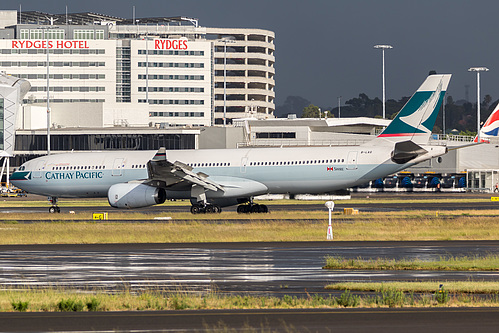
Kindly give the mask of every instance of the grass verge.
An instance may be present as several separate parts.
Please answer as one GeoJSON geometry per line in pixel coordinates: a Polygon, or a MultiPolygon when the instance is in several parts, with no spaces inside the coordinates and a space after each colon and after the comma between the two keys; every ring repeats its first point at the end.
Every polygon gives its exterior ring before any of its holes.
{"type": "Polygon", "coordinates": [[[286,295],[279,297],[240,295],[225,295],[215,292],[203,294],[195,294],[183,291],[172,292],[159,290],[147,290],[137,294],[126,291],[120,291],[109,294],[102,292],[89,292],[81,293],[74,291],[56,289],[34,290],[6,290],[0,291],[0,311],[43,311],[47,312],[62,311],[126,311],[149,310],[186,310],[209,309],[274,309],[307,308],[375,307],[423,307],[444,306],[455,307],[459,306],[476,307],[486,307],[499,306],[499,296],[495,293],[488,295],[476,295],[464,293],[452,293],[447,289],[428,290],[418,294],[413,290],[406,291],[396,289],[385,285],[376,289],[376,293],[369,295],[357,295],[347,289],[338,297],[330,295],[308,295],[304,297],[299,297],[286,295]]]}
{"type": "MultiPolygon", "coordinates": [[[[191,217],[176,223],[177,215],[171,214],[172,219],[156,222],[128,223],[108,221],[90,222],[83,220],[79,222],[66,222],[62,220],[34,223],[16,223],[19,216],[5,216],[4,222],[0,224],[0,244],[84,244],[107,243],[166,243],[189,242],[270,242],[293,241],[319,241],[326,240],[327,220],[323,218],[314,218],[313,214],[305,212],[291,212],[296,216],[305,216],[306,220],[294,220],[290,218],[282,219],[282,215],[269,214],[265,218],[255,215],[246,216],[243,221],[233,218],[239,215],[235,213],[223,213],[210,220],[191,217]]],[[[394,241],[429,240],[499,240],[499,220],[494,216],[457,216],[452,219],[422,216],[406,219],[411,214],[401,214],[394,217],[383,215],[373,215],[369,218],[357,217],[351,220],[333,223],[334,241],[394,241]]],[[[37,217],[43,219],[42,213],[37,217]]]]}
{"type": "Polygon", "coordinates": [[[499,271],[499,255],[489,255],[482,257],[477,256],[447,257],[441,257],[436,260],[427,261],[419,259],[404,259],[400,260],[383,258],[365,259],[360,257],[353,259],[349,259],[337,256],[330,256],[326,257],[326,265],[322,268],[329,269],[383,270],[433,270],[456,271],[499,271]]]}
{"type": "Polygon", "coordinates": [[[433,293],[439,290],[440,284],[443,284],[443,288],[448,292],[457,294],[461,293],[472,294],[497,294],[499,291],[499,281],[446,281],[442,283],[435,281],[417,281],[415,282],[397,281],[391,282],[352,282],[336,283],[328,285],[324,288],[331,290],[347,290],[369,292],[381,292],[389,290],[399,291],[409,293],[433,293]]]}
{"type": "Polygon", "coordinates": [[[454,307],[458,306],[477,307],[484,307],[499,306],[499,298],[497,294],[488,295],[452,294],[445,290],[438,290],[423,294],[407,293],[393,289],[382,288],[376,294],[359,296],[346,289],[339,297],[332,296],[310,295],[303,297],[289,296],[277,297],[242,295],[225,295],[215,292],[204,294],[194,294],[182,291],[171,292],[158,290],[150,290],[137,294],[126,291],[120,291],[110,294],[102,292],[82,293],[57,289],[35,290],[6,290],[0,291],[0,311],[42,311],[46,312],[65,311],[121,311],[154,310],[241,309],[327,308],[356,307],[424,307],[445,306],[454,307]]]}

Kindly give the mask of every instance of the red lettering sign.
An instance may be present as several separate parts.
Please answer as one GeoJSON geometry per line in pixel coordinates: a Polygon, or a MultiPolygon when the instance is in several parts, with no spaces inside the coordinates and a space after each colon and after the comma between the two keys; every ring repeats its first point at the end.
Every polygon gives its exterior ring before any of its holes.
{"type": "Polygon", "coordinates": [[[54,48],[59,49],[89,49],[88,41],[69,40],[55,40],[57,41],[49,40],[12,40],[11,48],[16,49],[47,49],[45,48],[52,49],[54,48]]]}
{"type": "Polygon", "coordinates": [[[172,40],[166,39],[168,40],[154,40],[154,48],[156,49],[171,50],[169,49],[178,50],[187,50],[188,48],[187,40],[182,39],[176,40],[172,40]]]}

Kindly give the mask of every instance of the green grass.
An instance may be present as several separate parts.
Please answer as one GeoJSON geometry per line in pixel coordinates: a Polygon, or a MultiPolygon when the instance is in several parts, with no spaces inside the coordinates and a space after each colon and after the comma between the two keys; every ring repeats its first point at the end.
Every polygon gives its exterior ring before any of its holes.
{"type": "Polygon", "coordinates": [[[333,290],[346,290],[368,292],[381,292],[385,290],[392,290],[413,293],[430,293],[439,290],[440,284],[443,284],[444,289],[449,292],[457,294],[461,293],[472,294],[497,294],[499,291],[499,281],[446,281],[442,282],[434,281],[394,281],[392,282],[346,282],[330,284],[325,287],[326,289],[333,290]]]}
{"type": "Polygon", "coordinates": [[[418,259],[405,259],[399,260],[382,258],[368,259],[361,258],[349,259],[341,257],[330,256],[326,258],[326,264],[323,268],[327,269],[372,270],[420,270],[475,271],[499,271],[499,255],[489,255],[482,257],[475,256],[471,257],[467,256],[459,257],[440,257],[439,259],[429,261],[418,259]]]}
{"type": "MultiPolygon", "coordinates": [[[[109,218],[122,218],[126,220],[140,219],[146,222],[130,223],[115,221],[91,221],[91,213],[69,214],[3,214],[4,222],[0,224],[0,244],[84,244],[107,243],[166,243],[189,242],[268,242],[301,241],[326,241],[327,223],[327,212],[312,212],[302,211],[251,215],[232,213],[223,213],[219,215],[206,215],[194,216],[189,213],[159,214],[157,216],[170,216],[171,220],[152,220],[157,215],[146,215],[139,213],[109,212],[109,218]],[[25,219],[42,221],[38,223],[17,223],[25,219]]],[[[499,220],[494,216],[456,216],[452,219],[438,217],[416,216],[414,212],[398,213],[393,215],[379,214],[361,215],[333,223],[334,241],[462,240],[499,240],[499,220]]]]}
{"type": "Polygon", "coordinates": [[[111,294],[99,291],[90,291],[80,292],[68,290],[51,288],[42,290],[30,289],[0,290],[0,312],[15,311],[41,311],[46,312],[69,311],[130,311],[153,310],[186,310],[209,309],[278,309],[301,308],[331,308],[354,307],[402,307],[406,306],[419,307],[450,306],[484,307],[499,306],[499,298],[497,294],[477,297],[469,294],[451,294],[444,288],[446,297],[440,300],[438,286],[434,283],[433,288],[422,294],[415,295],[413,290],[407,292],[394,289],[386,285],[377,289],[375,294],[359,296],[347,289],[337,297],[330,295],[309,295],[302,297],[287,295],[282,297],[245,295],[227,295],[216,292],[200,293],[194,293],[186,291],[145,290],[140,293],[133,293],[127,290],[123,291],[116,291],[111,294]]]}

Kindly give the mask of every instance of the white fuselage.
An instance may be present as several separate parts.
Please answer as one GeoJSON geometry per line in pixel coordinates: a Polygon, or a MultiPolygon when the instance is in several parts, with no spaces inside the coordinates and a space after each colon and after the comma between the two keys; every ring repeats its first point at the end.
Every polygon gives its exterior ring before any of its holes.
{"type": "MultiPolygon", "coordinates": [[[[308,193],[312,194],[325,193],[361,184],[399,171],[415,163],[397,164],[390,160],[393,147],[387,146],[347,146],[341,147],[261,148],[237,149],[173,150],[166,152],[166,158],[171,162],[179,161],[192,167],[194,172],[202,172],[208,175],[209,179],[222,185],[233,184],[234,180],[253,181],[265,185],[255,194],[274,193],[308,193]]],[[[26,162],[12,176],[12,183],[30,193],[58,197],[107,197],[109,187],[115,184],[148,179],[147,164],[155,155],[157,151],[113,151],[111,152],[95,152],[56,154],[42,157],[26,162]]],[[[182,198],[189,199],[191,195],[189,191],[171,191],[167,189],[168,198],[182,198]]],[[[426,159],[441,155],[445,152],[433,146],[426,159]]]]}

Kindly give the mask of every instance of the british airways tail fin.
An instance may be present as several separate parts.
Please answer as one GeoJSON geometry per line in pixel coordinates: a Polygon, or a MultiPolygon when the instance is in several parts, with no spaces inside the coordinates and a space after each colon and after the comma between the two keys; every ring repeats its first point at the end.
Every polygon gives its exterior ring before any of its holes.
{"type": "Polygon", "coordinates": [[[451,74],[435,74],[427,77],[427,78],[384,131],[374,141],[378,141],[380,137],[394,143],[408,141],[418,144],[427,144],[430,136],[451,77],[451,74]]]}
{"type": "MultiPolygon", "coordinates": [[[[489,117],[480,130],[480,141],[483,142],[488,142],[492,138],[499,138],[499,102],[489,117]]],[[[474,142],[478,142],[477,137],[475,137],[474,142]]]]}

